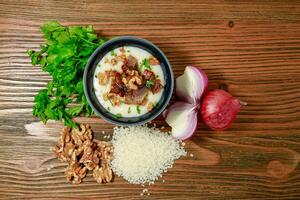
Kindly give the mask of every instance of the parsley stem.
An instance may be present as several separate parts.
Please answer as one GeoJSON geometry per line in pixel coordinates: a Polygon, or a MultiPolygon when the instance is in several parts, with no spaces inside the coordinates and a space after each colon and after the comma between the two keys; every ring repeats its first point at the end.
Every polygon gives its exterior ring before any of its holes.
{"type": "Polygon", "coordinates": [[[92,45],[98,46],[98,45],[83,38],[80,38],[87,43],[91,44],[92,45]]]}

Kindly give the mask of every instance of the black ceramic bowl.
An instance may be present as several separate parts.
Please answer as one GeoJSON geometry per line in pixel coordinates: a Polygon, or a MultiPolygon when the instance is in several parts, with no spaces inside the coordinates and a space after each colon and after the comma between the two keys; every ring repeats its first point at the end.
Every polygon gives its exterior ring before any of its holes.
{"type": "Polygon", "coordinates": [[[141,125],[146,123],[152,120],[158,116],[166,107],[169,102],[172,95],[174,85],[173,74],[171,66],[168,60],[162,51],[156,46],[152,43],[146,40],[135,37],[125,36],[112,39],[96,49],[89,59],[85,69],[83,78],[84,88],[85,95],[87,99],[89,104],[97,115],[101,117],[107,121],[117,125],[141,125]],[[128,117],[117,118],[103,107],[98,100],[94,91],[93,80],[94,74],[98,63],[103,57],[107,53],[116,48],[120,47],[123,46],[132,46],[140,48],[146,50],[159,60],[162,68],[165,80],[165,85],[162,96],[157,106],[151,111],[141,116],[137,117],[133,117],[127,118],[128,117]]]}

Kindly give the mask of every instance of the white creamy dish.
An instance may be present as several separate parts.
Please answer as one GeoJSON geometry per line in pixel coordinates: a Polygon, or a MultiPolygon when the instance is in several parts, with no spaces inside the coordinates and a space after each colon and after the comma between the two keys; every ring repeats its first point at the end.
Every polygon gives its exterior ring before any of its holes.
{"type": "Polygon", "coordinates": [[[140,116],[154,109],[158,104],[163,92],[165,83],[163,72],[159,61],[152,55],[148,52],[140,48],[131,46],[123,46],[115,49],[105,55],[99,62],[95,71],[93,82],[96,96],[103,107],[107,109],[110,113],[114,114],[116,118],[127,117],[133,117],[140,116]]]}

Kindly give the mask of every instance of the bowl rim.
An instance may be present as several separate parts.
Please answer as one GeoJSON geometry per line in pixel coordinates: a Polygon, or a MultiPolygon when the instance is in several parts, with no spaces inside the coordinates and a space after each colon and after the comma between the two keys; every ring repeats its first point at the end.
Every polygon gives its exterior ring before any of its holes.
{"type": "Polygon", "coordinates": [[[154,44],[148,40],[141,38],[133,36],[118,36],[120,37],[115,37],[106,42],[98,47],[89,58],[85,67],[83,77],[83,84],[84,94],[86,98],[89,105],[92,108],[96,115],[108,122],[116,125],[127,126],[138,125],[142,125],[147,123],[151,121],[160,115],[165,109],[168,105],[172,96],[174,89],[174,77],[172,67],[169,61],[166,56],[162,51],[160,48],[159,48],[154,44]],[[126,122],[116,121],[115,119],[108,117],[103,114],[93,105],[93,101],[91,99],[89,95],[87,83],[88,80],[87,75],[90,67],[92,67],[93,62],[96,57],[98,56],[101,51],[107,48],[111,45],[117,42],[123,42],[121,41],[125,41],[130,44],[130,41],[136,41],[140,43],[147,48],[147,46],[150,46],[160,53],[166,64],[167,64],[166,67],[169,68],[170,74],[170,91],[167,96],[164,104],[160,105],[155,113],[146,118],[141,118],[141,120],[132,122],[126,122]]]}

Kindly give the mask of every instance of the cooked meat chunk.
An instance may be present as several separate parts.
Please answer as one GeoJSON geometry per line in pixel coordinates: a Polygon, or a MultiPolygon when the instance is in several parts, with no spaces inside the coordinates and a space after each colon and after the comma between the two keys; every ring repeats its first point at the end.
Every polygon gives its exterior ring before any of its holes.
{"type": "Polygon", "coordinates": [[[149,91],[146,87],[144,87],[140,88],[141,89],[131,91],[125,95],[125,103],[130,104],[136,104],[140,105],[144,103],[146,98],[149,91]]]}
{"type": "Polygon", "coordinates": [[[138,62],[136,58],[130,55],[125,59],[124,59],[122,67],[123,72],[127,73],[129,69],[130,70],[136,70],[137,68],[138,62]]]}
{"type": "Polygon", "coordinates": [[[110,76],[112,77],[112,81],[110,93],[111,93],[117,94],[122,97],[124,96],[126,91],[124,83],[122,82],[122,78],[121,74],[116,71],[110,71],[110,76]]]}
{"type": "Polygon", "coordinates": [[[122,84],[122,76],[119,72],[115,71],[110,71],[110,76],[112,79],[112,81],[117,83],[118,84],[122,84]]]}
{"type": "Polygon", "coordinates": [[[110,93],[113,93],[118,95],[122,97],[126,94],[125,93],[124,88],[122,83],[122,85],[118,85],[115,81],[114,83],[112,83],[110,91],[110,93]]]}
{"type": "Polygon", "coordinates": [[[154,85],[151,90],[153,94],[155,94],[159,92],[162,88],[163,87],[161,83],[160,79],[155,79],[154,84],[154,85]]]}
{"type": "Polygon", "coordinates": [[[144,69],[143,75],[146,80],[150,80],[155,78],[154,73],[151,71],[147,69],[145,71],[144,69]]]}
{"type": "Polygon", "coordinates": [[[129,69],[128,61],[126,58],[123,62],[123,64],[121,68],[122,68],[123,72],[127,72],[129,69]]]}
{"type": "Polygon", "coordinates": [[[138,61],[137,60],[136,58],[130,55],[129,55],[127,59],[128,65],[131,70],[135,70],[137,66],[138,61]]]}

